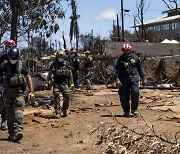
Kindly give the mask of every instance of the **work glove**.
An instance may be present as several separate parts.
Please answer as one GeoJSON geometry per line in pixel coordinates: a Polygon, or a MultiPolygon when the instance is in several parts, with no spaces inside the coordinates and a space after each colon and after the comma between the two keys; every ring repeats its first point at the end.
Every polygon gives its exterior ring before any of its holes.
{"type": "Polygon", "coordinates": [[[45,90],[46,89],[49,89],[49,83],[47,81],[44,85],[45,90]]]}
{"type": "Polygon", "coordinates": [[[74,83],[71,83],[70,86],[71,89],[74,89],[74,83]]]}
{"type": "Polygon", "coordinates": [[[28,95],[28,101],[30,101],[36,98],[35,97],[35,96],[33,92],[30,92],[28,95]]]}
{"type": "Polygon", "coordinates": [[[119,79],[116,79],[115,84],[116,82],[116,88],[120,88],[121,84],[122,85],[119,79]]]}
{"type": "Polygon", "coordinates": [[[51,89],[53,85],[53,81],[51,80],[50,80],[44,85],[49,85],[47,86],[49,90],[50,89],[51,89]]]}
{"type": "Polygon", "coordinates": [[[147,82],[146,79],[144,79],[142,80],[142,84],[144,87],[147,82]]]}

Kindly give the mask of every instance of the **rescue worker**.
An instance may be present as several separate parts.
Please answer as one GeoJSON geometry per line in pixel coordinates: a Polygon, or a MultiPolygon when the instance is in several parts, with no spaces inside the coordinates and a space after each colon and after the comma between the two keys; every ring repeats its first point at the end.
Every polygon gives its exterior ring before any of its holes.
{"type": "Polygon", "coordinates": [[[139,75],[143,81],[145,77],[143,68],[138,56],[132,53],[131,50],[131,46],[128,44],[124,44],[122,49],[121,49],[123,53],[117,60],[116,63],[115,68],[117,80],[118,83],[120,81],[122,85],[120,86],[119,91],[120,101],[124,112],[124,116],[127,117],[130,115],[130,109],[131,109],[131,113],[133,116],[137,116],[138,114],[138,110],[137,112],[139,101],[139,85],[138,83],[139,79],[139,75]],[[131,98],[131,108],[130,106],[130,96],[131,98]]]}
{"type": "Polygon", "coordinates": [[[68,47],[66,50],[65,48],[66,59],[69,63],[70,61],[70,59],[71,51],[68,47]]]}
{"type": "Polygon", "coordinates": [[[72,74],[71,67],[68,61],[65,60],[65,50],[63,49],[59,49],[56,54],[56,56],[55,61],[51,64],[48,75],[48,81],[53,83],[53,89],[54,101],[54,105],[55,113],[57,118],[66,117],[67,115],[67,111],[69,107],[70,96],[69,92],[68,81],[68,77],[70,80],[70,85],[73,89],[74,85],[73,82],[73,78],[72,74]],[[63,96],[63,103],[61,107],[60,105],[60,94],[64,95],[63,96]],[[61,109],[63,113],[62,117],[61,115],[61,109]],[[53,80],[52,78],[53,75],[53,80]]]}
{"type": "Polygon", "coordinates": [[[11,141],[17,142],[21,140],[23,137],[23,112],[25,104],[24,93],[26,85],[27,82],[30,92],[28,97],[30,98],[34,98],[32,81],[31,77],[28,73],[28,69],[27,69],[26,65],[24,65],[20,58],[20,53],[18,49],[14,47],[10,47],[10,48],[7,53],[8,61],[2,65],[1,64],[0,71],[0,75],[2,76],[3,80],[4,92],[4,96],[3,96],[6,113],[7,119],[8,131],[9,135],[8,139],[11,141]]]}
{"type": "Polygon", "coordinates": [[[75,49],[74,48],[71,52],[70,59],[70,64],[72,67],[73,80],[75,88],[77,88],[78,90],[79,86],[79,69],[80,63],[79,62],[79,58],[75,49]]]}
{"type": "Polygon", "coordinates": [[[93,66],[93,60],[90,54],[90,51],[86,51],[83,53],[85,53],[84,68],[85,82],[87,90],[91,90],[92,88],[92,80],[91,82],[93,73],[93,68],[94,64],[93,66]]]}
{"type": "Polygon", "coordinates": [[[9,39],[4,42],[5,50],[5,51],[10,47],[15,47],[16,45],[15,41],[11,39],[9,39]]]}
{"type": "MultiPolygon", "coordinates": [[[[7,122],[5,110],[3,97],[3,93],[4,89],[2,83],[2,79],[0,82],[1,83],[0,90],[1,88],[0,93],[1,93],[0,96],[0,108],[2,121],[1,122],[1,130],[6,130],[7,128],[7,122]]],[[[5,41],[4,44],[5,48],[4,48],[5,50],[3,51],[5,51],[3,55],[1,55],[0,60],[0,65],[2,65],[2,64],[7,62],[8,61],[7,52],[10,48],[11,47],[16,45],[14,41],[15,40],[9,39],[5,41]]]]}
{"type": "MultiPolygon", "coordinates": [[[[68,61],[69,65],[70,63],[71,56],[70,58],[71,54],[71,51],[68,47],[66,50],[65,48],[65,53],[66,57],[65,55],[65,60],[68,61]]],[[[70,87],[70,79],[68,77],[68,87],[70,87]]]]}

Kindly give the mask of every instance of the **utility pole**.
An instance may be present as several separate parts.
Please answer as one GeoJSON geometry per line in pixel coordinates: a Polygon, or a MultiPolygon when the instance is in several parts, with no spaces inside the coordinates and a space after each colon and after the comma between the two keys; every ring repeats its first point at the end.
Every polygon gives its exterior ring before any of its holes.
{"type": "Polygon", "coordinates": [[[94,43],[92,42],[94,42],[93,38],[94,38],[93,34],[94,36],[94,32],[92,28],[91,33],[90,46],[89,48],[90,52],[94,52],[94,43]]]}
{"type": "Polygon", "coordinates": [[[126,41],[124,39],[124,13],[123,4],[123,0],[121,0],[121,12],[122,26],[122,42],[126,41]]]}
{"type": "Polygon", "coordinates": [[[117,26],[118,38],[118,42],[120,42],[120,36],[119,23],[119,18],[117,13],[117,26]]]}

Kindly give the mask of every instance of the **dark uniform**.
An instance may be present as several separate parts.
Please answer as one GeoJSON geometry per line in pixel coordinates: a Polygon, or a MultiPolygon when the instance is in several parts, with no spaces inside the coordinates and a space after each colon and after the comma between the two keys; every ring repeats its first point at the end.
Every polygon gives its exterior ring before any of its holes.
{"type": "Polygon", "coordinates": [[[65,55],[65,60],[69,62],[70,64],[70,60],[71,56],[70,50],[66,49],[65,51],[66,57],[65,55]]]}
{"type": "MultiPolygon", "coordinates": [[[[21,133],[22,135],[23,127],[23,112],[25,104],[24,96],[25,86],[25,77],[28,73],[28,70],[25,64],[24,66],[21,60],[18,60],[15,64],[11,64],[10,61],[9,61],[1,66],[0,71],[1,76],[3,76],[4,96],[4,100],[6,111],[7,120],[9,136],[10,138],[14,135],[21,133]]],[[[20,140],[19,139],[23,137],[19,136],[20,137],[14,139],[20,140]]]]}
{"type": "Polygon", "coordinates": [[[70,64],[72,67],[72,71],[74,84],[75,88],[79,88],[79,73],[78,75],[79,71],[78,73],[80,64],[79,61],[79,59],[77,55],[78,54],[72,53],[70,59],[70,64]]]}
{"type": "Polygon", "coordinates": [[[144,78],[144,72],[140,61],[138,56],[132,53],[128,53],[130,54],[123,54],[118,58],[115,66],[116,74],[122,84],[122,85],[119,89],[120,101],[125,114],[127,114],[128,115],[130,111],[130,105],[129,103],[130,99],[130,95],[131,97],[131,113],[133,113],[137,110],[139,102],[139,87],[138,83],[139,79],[139,75],[143,80],[144,78]]]}
{"type": "Polygon", "coordinates": [[[61,108],[63,112],[63,116],[66,116],[67,114],[67,110],[69,107],[69,102],[70,98],[68,85],[69,71],[71,68],[70,64],[65,60],[61,62],[58,61],[56,57],[56,60],[51,64],[50,68],[50,72],[53,74],[54,78],[53,88],[54,102],[54,108],[57,116],[58,115],[60,114],[60,110],[61,108]],[[62,94],[64,99],[63,106],[60,107],[60,105],[59,101],[60,97],[59,96],[61,92],[62,94]]]}
{"type": "Polygon", "coordinates": [[[91,56],[89,55],[85,58],[84,63],[84,68],[85,82],[86,85],[88,90],[90,90],[92,87],[92,81],[91,83],[93,72],[93,68],[94,64],[93,66],[93,60],[91,56]]]}

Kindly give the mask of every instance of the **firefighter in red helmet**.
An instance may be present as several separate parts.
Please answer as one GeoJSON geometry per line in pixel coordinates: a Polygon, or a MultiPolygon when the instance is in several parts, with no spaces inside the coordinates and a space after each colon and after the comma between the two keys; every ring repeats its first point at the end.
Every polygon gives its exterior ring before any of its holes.
{"type": "Polygon", "coordinates": [[[124,44],[121,50],[122,50],[123,54],[117,59],[115,67],[116,75],[115,75],[118,80],[120,80],[121,84],[122,84],[119,89],[119,91],[120,101],[124,112],[124,116],[127,117],[130,115],[130,109],[132,115],[137,116],[138,114],[138,110],[137,112],[139,101],[139,83],[138,85],[139,79],[139,75],[143,81],[145,77],[143,68],[140,61],[139,57],[131,52],[131,45],[129,44],[124,44]],[[131,100],[131,106],[130,103],[130,98],[131,100]]]}
{"type": "Polygon", "coordinates": [[[14,40],[10,39],[9,39],[5,41],[4,44],[6,46],[15,46],[16,45],[14,40]]]}

